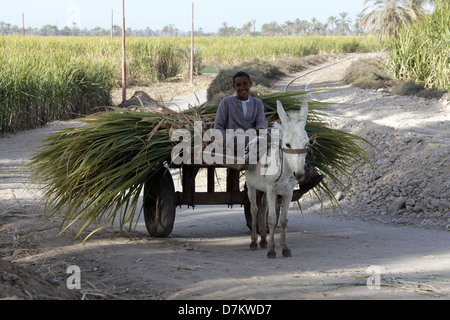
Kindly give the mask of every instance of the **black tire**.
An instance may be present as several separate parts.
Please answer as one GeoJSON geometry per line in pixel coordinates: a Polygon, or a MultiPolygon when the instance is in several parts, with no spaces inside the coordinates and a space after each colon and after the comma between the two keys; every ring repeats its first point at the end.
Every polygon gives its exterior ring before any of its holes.
{"type": "Polygon", "coordinates": [[[144,188],[144,216],[146,227],[150,235],[151,236],[161,238],[167,237],[172,233],[175,220],[176,210],[176,195],[173,180],[170,171],[163,169],[157,173],[154,180],[151,184],[147,183],[144,188]]]}

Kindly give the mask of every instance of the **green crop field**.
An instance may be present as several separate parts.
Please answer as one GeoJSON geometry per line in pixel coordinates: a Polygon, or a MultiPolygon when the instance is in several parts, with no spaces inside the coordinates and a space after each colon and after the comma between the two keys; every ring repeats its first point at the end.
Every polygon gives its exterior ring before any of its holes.
{"type": "MultiPolygon", "coordinates": [[[[121,71],[121,40],[117,38],[112,41],[108,38],[58,37],[33,37],[1,36],[0,41],[0,132],[12,132],[33,128],[55,120],[63,120],[92,113],[99,107],[111,104],[111,91],[120,85],[121,71]]],[[[196,57],[195,61],[197,70],[203,65],[220,66],[237,64],[256,58],[271,60],[289,57],[301,57],[316,54],[376,51],[380,49],[375,37],[350,36],[322,37],[305,36],[297,37],[200,37],[195,39],[196,57]]],[[[174,77],[186,77],[190,69],[190,38],[127,38],[127,76],[129,84],[148,84],[174,77]]]]}
{"type": "Polygon", "coordinates": [[[415,22],[411,25],[400,28],[398,39],[392,43],[392,49],[391,68],[397,79],[406,80],[412,80],[423,85],[428,88],[432,88],[446,90],[450,90],[450,3],[447,1],[442,1],[437,6],[435,12],[415,22]]]}

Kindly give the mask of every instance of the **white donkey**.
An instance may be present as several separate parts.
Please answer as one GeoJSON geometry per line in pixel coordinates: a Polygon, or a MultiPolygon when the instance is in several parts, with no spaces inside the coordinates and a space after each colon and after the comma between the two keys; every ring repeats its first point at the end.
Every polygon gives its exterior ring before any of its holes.
{"type": "Polygon", "coordinates": [[[252,223],[251,250],[257,250],[257,242],[258,238],[257,229],[257,221],[259,220],[261,224],[261,240],[260,244],[261,248],[266,248],[267,244],[267,236],[265,224],[266,210],[259,210],[259,218],[258,215],[258,206],[256,198],[257,189],[264,192],[268,208],[269,244],[268,258],[276,258],[274,238],[274,228],[277,223],[276,210],[277,197],[282,197],[281,218],[281,225],[282,229],[281,238],[282,253],[284,257],[291,257],[291,252],[287,245],[286,237],[286,233],[288,222],[288,212],[295,186],[305,173],[305,165],[307,150],[309,143],[309,139],[305,129],[308,112],[308,103],[305,101],[300,111],[291,113],[287,115],[281,102],[277,101],[277,109],[281,122],[281,126],[276,123],[273,129],[279,129],[281,134],[279,148],[271,151],[270,158],[271,165],[276,165],[276,171],[266,175],[262,174],[266,169],[262,163],[268,161],[259,161],[258,164],[245,172],[246,181],[248,189],[248,195],[251,205],[252,223]]]}

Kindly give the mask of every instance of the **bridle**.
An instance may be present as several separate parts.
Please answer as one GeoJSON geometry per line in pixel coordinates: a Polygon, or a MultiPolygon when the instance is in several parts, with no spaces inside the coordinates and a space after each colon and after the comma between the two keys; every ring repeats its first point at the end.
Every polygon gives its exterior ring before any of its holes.
{"type": "Polygon", "coordinates": [[[316,135],[315,135],[309,139],[312,143],[306,148],[302,149],[298,149],[280,148],[279,150],[281,162],[281,167],[280,174],[278,178],[275,182],[277,182],[280,180],[283,173],[284,167],[284,154],[298,155],[307,154],[311,151],[311,146],[315,144],[316,142],[316,135]]]}
{"type": "Polygon", "coordinates": [[[280,180],[283,173],[284,167],[284,159],[283,155],[286,153],[287,154],[299,155],[304,154],[308,154],[309,150],[308,148],[302,149],[290,149],[282,148],[280,149],[281,167],[280,174],[278,178],[275,182],[277,182],[280,180]]]}
{"type": "Polygon", "coordinates": [[[303,149],[289,149],[283,148],[280,150],[284,153],[289,154],[299,155],[303,154],[307,154],[309,150],[307,148],[303,149]]]}

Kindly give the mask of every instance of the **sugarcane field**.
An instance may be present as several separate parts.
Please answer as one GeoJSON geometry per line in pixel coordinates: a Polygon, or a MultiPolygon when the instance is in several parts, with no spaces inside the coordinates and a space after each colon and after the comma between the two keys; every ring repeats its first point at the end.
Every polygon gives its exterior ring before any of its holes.
{"type": "MultiPolygon", "coordinates": [[[[450,99],[448,46],[422,65],[401,55],[411,29],[401,28],[392,40],[363,35],[198,37],[203,50],[189,52],[191,37],[132,38],[62,37],[24,36],[0,36],[0,223],[0,300],[134,300],[183,301],[171,314],[213,316],[234,314],[231,303],[219,310],[189,306],[188,301],[257,301],[255,313],[269,315],[277,314],[276,301],[319,300],[450,300],[450,99]],[[216,130],[220,108],[228,97],[240,93],[233,81],[245,71],[253,78],[249,98],[261,101],[268,130],[260,128],[246,138],[257,137],[257,155],[253,158],[251,143],[244,139],[229,149],[224,144],[228,137],[216,130]],[[319,52],[295,52],[302,40],[311,48],[320,43],[319,52]],[[440,71],[419,79],[427,64],[440,71]],[[128,61],[121,59],[126,38],[128,42],[128,61]],[[247,38],[249,52],[237,52],[247,38]],[[252,54],[261,46],[261,56],[252,54]]],[[[449,4],[438,2],[429,19],[448,21],[449,4]]],[[[435,43],[434,50],[443,49],[435,43]]]]}

